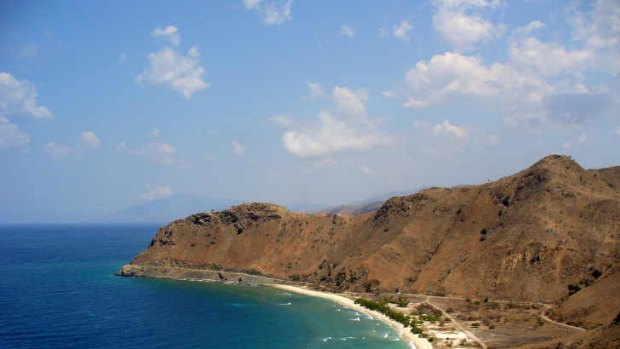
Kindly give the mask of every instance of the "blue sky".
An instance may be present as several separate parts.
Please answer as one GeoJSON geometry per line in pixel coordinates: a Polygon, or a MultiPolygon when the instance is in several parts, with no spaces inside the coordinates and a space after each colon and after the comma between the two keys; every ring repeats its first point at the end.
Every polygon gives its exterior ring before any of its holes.
{"type": "Polygon", "coordinates": [[[260,200],[292,205],[327,206],[350,202],[393,191],[484,182],[522,169],[549,153],[569,154],[586,167],[620,165],[620,4],[615,0],[581,1],[504,1],[500,0],[356,1],[247,0],[243,1],[132,1],[2,1],[0,10],[0,221],[93,221],[127,208],[173,197],[217,198],[234,202],[260,200]]]}

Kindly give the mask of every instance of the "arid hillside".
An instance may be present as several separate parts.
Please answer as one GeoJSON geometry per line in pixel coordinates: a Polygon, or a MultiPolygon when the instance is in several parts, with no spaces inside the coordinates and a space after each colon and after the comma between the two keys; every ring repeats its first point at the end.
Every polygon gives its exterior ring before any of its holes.
{"type": "Polygon", "coordinates": [[[519,173],[482,185],[453,188],[430,188],[412,195],[390,198],[376,211],[358,215],[301,214],[291,212],[280,206],[264,203],[243,204],[220,212],[200,213],[175,221],[159,230],[148,248],[131,262],[134,267],[153,265],[242,271],[284,279],[315,283],[337,290],[403,292],[528,301],[564,302],[555,316],[587,324],[609,324],[620,310],[620,299],[617,295],[620,254],[620,167],[587,171],[569,157],[553,155],[545,158],[519,173]],[[589,295],[606,300],[607,308],[601,310],[600,301],[570,302],[589,295]]]}

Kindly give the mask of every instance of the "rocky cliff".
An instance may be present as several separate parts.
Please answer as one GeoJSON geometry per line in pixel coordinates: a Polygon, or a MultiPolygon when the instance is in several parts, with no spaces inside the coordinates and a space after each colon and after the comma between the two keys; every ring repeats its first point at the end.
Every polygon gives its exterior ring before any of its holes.
{"type": "MultiPolygon", "coordinates": [[[[618,269],[620,258],[620,167],[587,171],[569,157],[553,155],[514,175],[481,185],[452,188],[430,188],[412,195],[390,198],[377,211],[356,215],[304,214],[291,212],[282,207],[266,203],[243,204],[223,211],[195,214],[160,228],[148,248],[134,259],[121,273],[129,275],[147,266],[236,271],[319,284],[338,290],[373,291],[443,294],[534,301],[564,302],[584,292],[606,297],[614,310],[600,313],[611,319],[599,319],[601,323],[609,323],[620,309],[620,300],[604,290],[618,290],[618,269]]],[[[580,308],[567,303],[558,316],[573,316],[580,308]]],[[[583,316],[583,321],[591,323],[592,317],[583,316]]]]}

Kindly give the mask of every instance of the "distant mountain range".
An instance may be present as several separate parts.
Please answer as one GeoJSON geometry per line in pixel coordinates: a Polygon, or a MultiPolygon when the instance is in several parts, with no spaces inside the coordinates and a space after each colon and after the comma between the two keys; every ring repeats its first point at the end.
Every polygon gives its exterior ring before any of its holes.
{"type": "Polygon", "coordinates": [[[141,222],[168,222],[177,218],[187,216],[193,213],[202,212],[213,210],[222,210],[240,202],[230,199],[224,199],[209,197],[179,194],[176,194],[169,197],[156,199],[148,202],[142,203],[96,218],[97,221],[112,222],[143,223],[141,222]]]}
{"type": "Polygon", "coordinates": [[[413,190],[409,191],[396,191],[374,196],[365,200],[358,201],[351,203],[343,205],[332,207],[325,209],[319,210],[318,213],[337,214],[359,214],[371,212],[378,210],[385,201],[391,197],[407,195],[415,192],[419,190],[413,190]]]}

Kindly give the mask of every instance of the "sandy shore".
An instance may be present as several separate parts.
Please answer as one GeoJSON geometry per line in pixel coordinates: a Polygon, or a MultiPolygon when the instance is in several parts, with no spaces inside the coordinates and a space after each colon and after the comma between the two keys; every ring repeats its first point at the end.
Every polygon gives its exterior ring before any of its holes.
{"type": "Polygon", "coordinates": [[[413,334],[401,324],[389,318],[383,314],[363,307],[357,304],[352,300],[346,297],[337,294],[312,290],[306,288],[294,286],[273,284],[275,285],[268,285],[283,290],[326,299],[337,303],[351,309],[368,314],[377,319],[386,323],[391,327],[398,332],[402,340],[406,342],[412,349],[432,349],[430,342],[413,334]]]}

